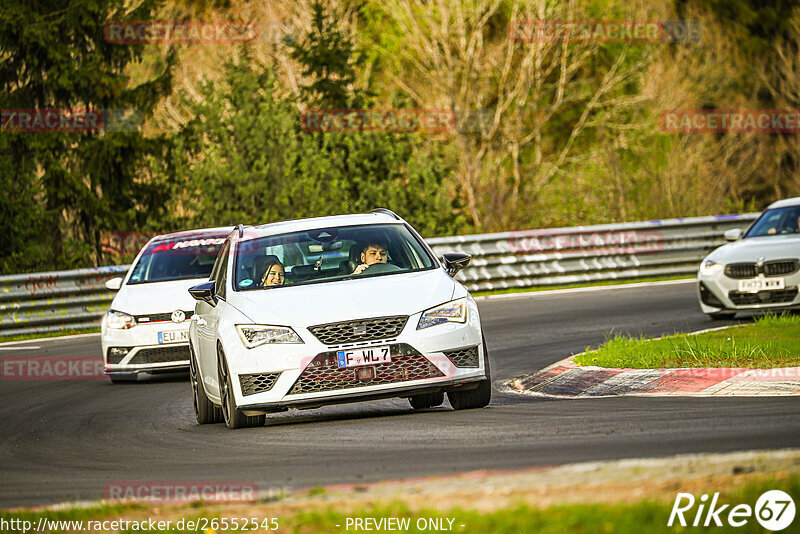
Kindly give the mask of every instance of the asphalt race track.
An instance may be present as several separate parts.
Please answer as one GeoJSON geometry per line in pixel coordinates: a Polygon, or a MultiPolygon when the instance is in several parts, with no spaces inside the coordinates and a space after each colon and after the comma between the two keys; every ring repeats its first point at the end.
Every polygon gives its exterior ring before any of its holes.
{"type": "MultiPolygon", "coordinates": [[[[229,431],[222,425],[200,426],[195,423],[186,376],[116,386],[105,380],[71,381],[0,380],[0,508],[102,498],[107,483],[136,481],[179,482],[255,482],[261,490],[362,482],[455,473],[481,469],[505,469],[593,460],[800,446],[800,398],[629,398],[555,400],[525,397],[500,390],[506,379],[543,367],[602,340],[611,332],[654,335],[719,326],[699,313],[693,283],[683,283],[636,288],[544,294],[482,301],[480,306],[494,373],[495,389],[492,403],[487,409],[455,412],[448,406],[414,413],[402,399],[290,412],[268,417],[266,427],[229,431]]],[[[94,336],[50,341],[37,340],[0,348],[0,357],[100,356],[99,337],[94,336]]]]}

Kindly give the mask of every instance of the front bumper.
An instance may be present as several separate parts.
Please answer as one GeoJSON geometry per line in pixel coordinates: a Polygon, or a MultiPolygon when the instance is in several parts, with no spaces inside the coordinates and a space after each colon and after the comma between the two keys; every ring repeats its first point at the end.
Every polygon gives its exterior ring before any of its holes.
{"type": "Polygon", "coordinates": [[[166,322],[158,322],[147,324],[140,324],[128,329],[113,329],[107,328],[103,319],[101,330],[101,344],[106,374],[128,374],[179,371],[188,369],[189,363],[189,346],[188,341],[184,341],[165,343],[159,343],[159,332],[178,333],[188,331],[189,323],[188,319],[182,323],[166,322]],[[124,355],[108,354],[111,348],[122,349],[128,349],[124,355]]]}
{"type": "Polygon", "coordinates": [[[749,311],[790,309],[800,307],[800,273],[795,273],[784,277],[784,290],[775,290],[752,293],[739,291],[739,279],[733,279],[726,276],[723,271],[710,276],[698,274],[697,294],[701,310],[707,314],[729,311],[749,311]]]}
{"type": "Polygon", "coordinates": [[[340,369],[331,359],[339,348],[322,343],[306,329],[295,329],[305,343],[294,345],[265,345],[247,350],[238,338],[222,339],[230,372],[234,398],[239,408],[252,413],[262,413],[293,408],[305,408],[383,398],[400,397],[459,388],[475,387],[489,375],[477,307],[472,300],[465,324],[447,323],[416,331],[420,314],[410,316],[402,332],[392,339],[351,344],[347,349],[356,349],[390,345],[392,352],[392,364],[375,364],[371,376],[359,377],[353,367],[340,369]]]}
{"type": "Polygon", "coordinates": [[[248,404],[238,407],[248,415],[256,415],[266,413],[284,411],[290,409],[312,409],[330,405],[404,397],[415,395],[448,391],[474,389],[485,377],[467,378],[459,380],[442,380],[434,384],[422,384],[418,385],[398,384],[394,387],[387,387],[377,391],[350,391],[345,394],[300,400],[287,400],[283,401],[252,404],[248,404]]]}

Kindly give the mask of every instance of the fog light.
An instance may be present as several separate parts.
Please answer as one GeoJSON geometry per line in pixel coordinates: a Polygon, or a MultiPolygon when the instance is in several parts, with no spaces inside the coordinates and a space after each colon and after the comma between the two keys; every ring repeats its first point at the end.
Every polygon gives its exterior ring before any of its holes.
{"type": "Polygon", "coordinates": [[[123,358],[130,352],[130,347],[109,347],[107,355],[109,364],[116,364],[120,363],[123,358]]]}

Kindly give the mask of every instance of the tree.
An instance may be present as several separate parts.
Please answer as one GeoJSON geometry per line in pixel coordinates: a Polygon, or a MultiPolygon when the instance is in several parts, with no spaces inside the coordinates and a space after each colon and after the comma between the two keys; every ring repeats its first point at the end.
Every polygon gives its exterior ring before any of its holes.
{"type": "Polygon", "coordinates": [[[301,41],[290,43],[291,55],[302,67],[301,74],[311,79],[311,83],[302,87],[301,92],[306,103],[331,109],[360,108],[366,104],[365,99],[366,95],[352,87],[355,80],[354,47],[351,39],[326,12],[325,6],[320,0],[316,0],[311,3],[312,15],[312,28],[301,41]]]}
{"type": "Polygon", "coordinates": [[[246,54],[224,66],[225,84],[204,84],[200,101],[185,100],[195,118],[184,126],[175,144],[175,172],[184,178],[185,191],[179,197],[187,199],[180,208],[187,210],[190,225],[197,226],[259,224],[288,219],[366,211],[377,206],[393,207],[427,235],[454,234],[463,222],[457,215],[457,207],[443,184],[452,171],[449,157],[442,148],[417,135],[398,135],[386,133],[351,133],[334,135],[308,132],[302,129],[299,111],[293,101],[276,96],[274,75],[270,69],[255,64],[246,54]]]}
{"type": "Polygon", "coordinates": [[[642,98],[631,90],[647,64],[649,55],[646,50],[588,40],[565,41],[531,38],[529,33],[535,20],[570,21],[598,18],[613,19],[613,4],[600,16],[592,16],[592,5],[579,6],[574,2],[521,2],[513,0],[439,1],[420,3],[409,0],[379,0],[380,11],[401,39],[383,51],[393,82],[418,105],[450,108],[461,122],[474,122],[477,128],[458,129],[454,137],[462,156],[457,176],[471,223],[481,232],[525,227],[534,221],[535,205],[552,182],[568,177],[572,168],[591,154],[584,145],[596,132],[596,119],[601,113],[623,114],[642,98]]]}
{"type": "Polygon", "coordinates": [[[0,252],[5,257],[27,257],[20,267],[47,269],[103,262],[99,236],[103,230],[123,230],[141,223],[148,217],[150,208],[164,202],[157,186],[142,180],[140,167],[144,159],[162,154],[166,141],[163,137],[147,138],[139,127],[153,112],[160,98],[171,91],[174,53],[170,50],[148,79],[135,84],[128,75],[130,66],[141,62],[144,48],[142,44],[113,44],[105,40],[103,29],[107,22],[153,19],[160,0],[145,0],[129,11],[125,0],[67,0],[58,2],[38,2],[6,1],[0,16],[0,109],[58,109],[76,112],[90,110],[100,112],[104,122],[104,129],[84,132],[66,131],[28,132],[8,131],[8,121],[4,126],[2,146],[10,150],[1,169],[0,184],[15,183],[25,196],[25,213],[3,220],[4,232],[25,231],[31,218],[37,221],[38,243],[8,242],[9,248],[0,252]],[[120,115],[136,119],[112,132],[107,123],[120,115]]]}

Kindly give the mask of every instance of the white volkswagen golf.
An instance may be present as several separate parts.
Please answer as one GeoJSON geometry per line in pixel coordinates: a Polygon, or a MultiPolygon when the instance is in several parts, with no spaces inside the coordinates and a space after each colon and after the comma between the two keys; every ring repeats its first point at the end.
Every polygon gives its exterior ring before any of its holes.
{"type": "Polygon", "coordinates": [[[101,325],[101,342],[106,371],[112,382],[132,380],[140,373],[170,372],[187,368],[189,363],[188,338],[188,320],[193,313],[194,301],[187,292],[188,288],[208,278],[221,245],[230,231],[229,227],[189,231],[154,237],[141,249],[126,277],[110,279],[105,285],[112,290],[118,290],[101,325]]]}
{"type": "Polygon", "coordinates": [[[732,242],[716,249],[702,261],[698,274],[698,296],[702,311],[715,319],[732,318],[737,311],[775,310],[800,307],[798,288],[800,284],[800,197],[779,201],[771,204],[745,232],[735,229],[726,232],[725,237],[732,242]]]}
{"type": "Polygon", "coordinates": [[[486,407],[491,397],[490,370],[475,299],[452,276],[470,262],[469,254],[446,254],[441,265],[429,247],[409,224],[388,210],[378,209],[368,214],[337,216],[283,222],[254,227],[240,227],[226,239],[209,280],[188,290],[198,300],[189,328],[191,350],[190,375],[196,419],[201,424],[224,421],[229,428],[264,425],[264,414],[294,408],[313,408],[325,405],[395,397],[407,397],[414,409],[442,405],[446,392],[453,409],[486,407]]]}

